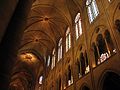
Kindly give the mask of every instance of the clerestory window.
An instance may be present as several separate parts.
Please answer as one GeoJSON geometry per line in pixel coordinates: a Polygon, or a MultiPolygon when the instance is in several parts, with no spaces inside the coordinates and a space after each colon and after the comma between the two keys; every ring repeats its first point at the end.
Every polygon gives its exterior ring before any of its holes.
{"type": "Polygon", "coordinates": [[[80,13],[78,13],[75,18],[75,29],[76,35],[76,39],[78,39],[81,34],[82,36],[82,29],[81,20],[80,13]]]}
{"type": "Polygon", "coordinates": [[[70,28],[68,26],[66,33],[66,52],[70,49],[71,45],[71,39],[70,28]]]}
{"type": "Polygon", "coordinates": [[[90,23],[93,22],[94,19],[98,16],[99,12],[96,2],[96,0],[87,0],[86,3],[87,9],[89,20],[90,23]]]}

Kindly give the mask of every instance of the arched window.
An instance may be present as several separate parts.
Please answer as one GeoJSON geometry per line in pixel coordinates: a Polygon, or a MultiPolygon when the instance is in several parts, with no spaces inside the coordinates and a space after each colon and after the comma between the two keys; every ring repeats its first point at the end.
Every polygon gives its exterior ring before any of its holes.
{"type": "Polygon", "coordinates": [[[99,54],[100,58],[98,62],[98,64],[99,64],[104,61],[109,57],[108,52],[105,41],[102,35],[103,34],[99,34],[97,38],[97,42],[99,54]]]}
{"type": "Polygon", "coordinates": [[[115,50],[114,45],[112,39],[108,30],[106,30],[105,33],[105,39],[109,50],[108,51],[108,52],[111,56],[113,53],[116,53],[116,48],[115,50]]]}
{"type": "Polygon", "coordinates": [[[71,39],[70,28],[68,26],[66,33],[66,52],[70,49],[71,45],[71,39]]]}
{"type": "Polygon", "coordinates": [[[62,37],[59,41],[58,46],[58,62],[62,57],[62,37]]]}
{"type": "Polygon", "coordinates": [[[75,18],[75,29],[76,35],[76,39],[78,39],[78,37],[82,34],[82,30],[81,21],[80,13],[78,13],[75,18]]]}
{"type": "Polygon", "coordinates": [[[40,76],[39,79],[39,84],[42,84],[43,82],[43,76],[40,76]]]}
{"type": "Polygon", "coordinates": [[[77,70],[77,78],[80,78],[84,75],[88,73],[89,73],[90,69],[89,64],[87,53],[85,50],[84,54],[82,51],[80,54],[80,59],[78,61],[78,58],[76,63],[77,67],[76,65],[77,70]]]}
{"type": "Polygon", "coordinates": [[[99,12],[96,2],[96,0],[87,0],[86,3],[88,15],[90,23],[93,22],[94,19],[98,16],[99,12]]]}
{"type": "Polygon", "coordinates": [[[51,65],[50,64],[50,54],[47,59],[47,66],[51,65]]]}
{"type": "Polygon", "coordinates": [[[52,70],[55,66],[55,49],[54,47],[52,54],[52,63],[51,68],[52,70]]]}

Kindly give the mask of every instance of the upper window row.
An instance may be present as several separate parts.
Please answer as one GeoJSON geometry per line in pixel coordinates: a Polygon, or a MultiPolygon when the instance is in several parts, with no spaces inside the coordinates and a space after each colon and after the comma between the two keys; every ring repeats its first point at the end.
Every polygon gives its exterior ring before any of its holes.
{"type": "MultiPolygon", "coordinates": [[[[87,0],[86,3],[87,11],[89,19],[89,21],[90,23],[94,21],[94,19],[98,16],[99,12],[98,7],[96,3],[96,0],[87,0]]],[[[111,2],[113,0],[108,0],[108,2],[111,2]]]]}
{"type": "MultiPolygon", "coordinates": [[[[70,28],[68,27],[66,31],[66,53],[71,47],[71,37],[70,28]]],[[[78,18],[77,23],[76,21],[76,26],[79,28],[76,28],[76,38],[77,38],[82,34],[81,21],[79,20],[82,20],[78,18]]],[[[58,43],[58,60],[57,60],[58,62],[61,58],[62,60],[62,39],[61,37],[58,43]]],[[[55,66],[56,60],[56,54],[55,49],[54,47],[52,54],[52,58],[51,61],[52,59],[51,63],[51,68],[52,70],[55,66]]],[[[49,55],[47,62],[47,66],[49,66],[50,64],[50,57],[49,55]]],[[[78,13],[78,15],[79,15],[79,14],[78,13]]]]}
{"type": "MultiPolygon", "coordinates": [[[[92,23],[97,16],[98,16],[99,12],[96,2],[96,0],[87,0],[86,3],[87,11],[89,19],[89,22],[92,23]]],[[[79,37],[80,36],[82,35],[82,23],[81,14],[79,13],[78,12],[75,18],[75,22],[74,20],[75,24],[75,31],[76,41],[79,37]]],[[[68,27],[66,31],[66,53],[71,47],[71,36],[70,27],[68,27]]],[[[62,57],[62,39],[61,37],[58,43],[58,60],[56,61],[59,61],[62,57]]],[[[55,48],[52,53],[52,63],[51,68],[54,68],[55,66],[55,60],[56,62],[55,57],[56,57],[55,54],[55,48]]],[[[47,63],[49,67],[50,61],[50,56],[48,59],[48,63],[47,63]]],[[[109,2],[112,0],[108,0],[109,2]]]]}
{"type": "Polygon", "coordinates": [[[99,12],[96,2],[96,0],[87,0],[86,4],[87,8],[87,9],[89,20],[90,23],[93,22],[94,19],[98,16],[99,12]]]}

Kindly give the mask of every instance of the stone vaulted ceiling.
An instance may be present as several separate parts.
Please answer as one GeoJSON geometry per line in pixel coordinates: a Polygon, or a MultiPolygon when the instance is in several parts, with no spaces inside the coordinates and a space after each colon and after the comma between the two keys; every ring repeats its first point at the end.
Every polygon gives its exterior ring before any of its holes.
{"type": "Polygon", "coordinates": [[[53,49],[57,44],[57,43],[60,38],[61,37],[65,36],[65,32],[67,28],[67,27],[72,25],[72,18],[73,20],[75,16],[78,11],[79,10],[77,6],[73,0],[36,0],[33,4],[30,12],[28,18],[27,25],[25,29],[21,44],[21,49],[19,50],[29,49],[33,49],[40,53],[40,55],[44,57],[45,56],[51,53],[53,49]]]}

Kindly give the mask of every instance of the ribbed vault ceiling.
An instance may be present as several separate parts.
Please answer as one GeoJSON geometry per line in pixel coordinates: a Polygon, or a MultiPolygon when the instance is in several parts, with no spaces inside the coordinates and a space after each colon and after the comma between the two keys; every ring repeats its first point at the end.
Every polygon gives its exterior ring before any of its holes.
{"type": "Polygon", "coordinates": [[[58,40],[65,35],[65,32],[67,27],[72,25],[72,20],[75,16],[79,9],[78,8],[73,1],[74,0],[36,0],[36,1],[33,5],[29,14],[26,28],[25,29],[24,34],[22,39],[22,43],[21,45],[22,49],[32,49],[36,50],[43,56],[44,56],[51,53],[53,48],[57,45],[58,40]]]}

